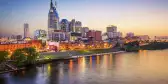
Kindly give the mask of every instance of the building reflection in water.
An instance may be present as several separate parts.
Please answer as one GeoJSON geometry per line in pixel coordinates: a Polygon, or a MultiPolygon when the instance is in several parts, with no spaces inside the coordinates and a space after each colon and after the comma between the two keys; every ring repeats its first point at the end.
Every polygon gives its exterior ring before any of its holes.
{"type": "Polygon", "coordinates": [[[47,65],[47,73],[49,77],[51,74],[51,63],[50,63],[48,64],[47,65]]]}
{"type": "Polygon", "coordinates": [[[73,60],[71,58],[69,62],[69,68],[71,74],[73,70],[73,60]]]}
{"type": "MultiPolygon", "coordinates": [[[[45,82],[47,82],[42,84],[58,84],[60,81],[59,82],[60,78],[59,80],[60,76],[60,71],[59,73],[60,69],[57,68],[60,68],[58,64],[53,63],[48,66],[48,70],[50,70],[50,76],[48,77],[47,78],[45,82]],[[50,67],[52,68],[49,68],[50,67]]],[[[40,82],[39,84],[41,84],[40,82]]]]}
{"type": "Polygon", "coordinates": [[[81,71],[84,72],[85,70],[86,62],[85,57],[82,57],[81,66],[82,64],[81,69],[81,71]]]}
{"type": "Polygon", "coordinates": [[[112,59],[113,61],[112,54],[110,54],[109,57],[109,66],[111,69],[113,65],[112,61],[113,63],[112,59]]]}
{"type": "Polygon", "coordinates": [[[78,60],[78,71],[80,72],[84,72],[85,71],[85,67],[86,63],[85,64],[86,60],[85,57],[79,57],[78,60]]]}
{"type": "Polygon", "coordinates": [[[92,68],[92,56],[90,56],[89,59],[89,66],[91,70],[92,68]]]}
{"type": "Polygon", "coordinates": [[[147,50],[143,50],[144,54],[144,56],[147,56],[147,50]]]}
{"type": "Polygon", "coordinates": [[[106,69],[108,64],[107,55],[103,55],[103,60],[101,62],[101,68],[103,68],[105,70],[106,69]]]}
{"type": "Polygon", "coordinates": [[[108,55],[104,55],[101,57],[103,57],[101,61],[100,70],[100,76],[103,80],[106,76],[107,78],[108,71],[107,73],[108,68],[107,70],[108,66],[108,55]]]}
{"type": "Polygon", "coordinates": [[[72,84],[73,82],[73,78],[74,80],[73,74],[75,73],[76,72],[72,70],[74,70],[73,67],[74,69],[74,64],[73,59],[70,59],[69,62],[69,68],[68,75],[69,75],[67,79],[65,80],[68,81],[69,84],[72,84]],[[74,72],[74,73],[73,73],[73,72],[74,72]]]}
{"type": "Polygon", "coordinates": [[[96,64],[98,68],[100,64],[100,56],[96,56],[96,64]]]}
{"type": "Polygon", "coordinates": [[[59,78],[62,79],[64,78],[64,62],[60,62],[59,67],[59,78]]]}
{"type": "Polygon", "coordinates": [[[140,65],[144,65],[142,64],[146,61],[144,60],[147,60],[147,57],[144,55],[147,55],[143,53],[145,53],[144,50],[139,50],[138,55],[138,56],[140,60],[139,59],[140,65]]]}

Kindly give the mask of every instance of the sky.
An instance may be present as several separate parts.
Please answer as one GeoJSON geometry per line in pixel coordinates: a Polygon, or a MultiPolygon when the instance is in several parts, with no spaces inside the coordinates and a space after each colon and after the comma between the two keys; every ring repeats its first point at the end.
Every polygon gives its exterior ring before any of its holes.
{"type": "MultiPolygon", "coordinates": [[[[168,0],[57,0],[57,10],[61,19],[68,19],[70,22],[73,18],[74,19],[81,21],[84,27],[88,27],[95,30],[100,30],[104,32],[106,31],[106,27],[110,25],[114,25],[118,27],[118,31],[123,32],[123,34],[125,34],[129,32],[133,32],[137,35],[161,36],[168,36],[168,0]]],[[[47,30],[49,6],[50,4],[50,0],[0,0],[0,34],[4,35],[7,34],[13,34],[17,35],[19,34],[23,35],[23,24],[28,22],[30,30],[32,36],[34,31],[37,29],[42,29],[47,30]]]]}

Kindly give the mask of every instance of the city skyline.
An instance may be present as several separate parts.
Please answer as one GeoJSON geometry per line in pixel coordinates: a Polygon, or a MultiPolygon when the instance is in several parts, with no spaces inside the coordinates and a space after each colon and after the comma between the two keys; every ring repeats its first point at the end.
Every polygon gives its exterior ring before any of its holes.
{"type": "MultiPolygon", "coordinates": [[[[168,29],[167,30],[168,24],[168,18],[166,17],[168,13],[168,6],[165,5],[168,4],[168,1],[164,0],[110,0],[70,0],[72,1],[66,0],[57,0],[57,5],[58,5],[57,9],[60,16],[60,22],[62,18],[63,19],[68,19],[70,22],[73,18],[82,22],[84,27],[88,27],[91,29],[100,30],[104,32],[106,31],[106,27],[109,25],[114,25],[118,27],[119,31],[123,32],[124,34],[128,32],[133,32],[136,34],[143,34],[141,35],[147,34],[151,36],[160,35],[167,35],[168,29]]],[[[50,0],[40,1],[42,0],[32,0],[26,1],[20,0],[14,1],[10,0],[6,1],[7,0],[1,0],[0,3],[0,11],[4,11],[0,14],[0,33],[23,34],[23,24],[27,22],[30,26],[30,31],[32,36],[34,30],[38,29],[42,29],[47,30],[48,20],[48,13],[50,0]]]]}

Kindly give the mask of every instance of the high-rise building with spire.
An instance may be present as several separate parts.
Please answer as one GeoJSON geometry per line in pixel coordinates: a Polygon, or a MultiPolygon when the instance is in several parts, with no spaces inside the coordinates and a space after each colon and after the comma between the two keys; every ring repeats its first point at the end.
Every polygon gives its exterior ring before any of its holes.
{"type": "Polygon", "coordinates": [[[48,15],[48,36],[51,41],[52,36],[52,32],[54,32],[54,30],[60,30],[59,21],[59,17],[58,13],[56,9],[56,4],[54,5],[52,1],[53,0],[51,0],[50,7],[48,15]]]}

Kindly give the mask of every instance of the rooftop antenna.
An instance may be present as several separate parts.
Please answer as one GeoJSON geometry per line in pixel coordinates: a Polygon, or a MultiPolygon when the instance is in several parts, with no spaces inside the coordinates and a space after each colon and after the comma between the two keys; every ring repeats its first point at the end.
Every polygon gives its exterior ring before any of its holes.
{"type": "Polygon", "coordinates": [[[57,1],[55,1],[55,6],[57,9],[57,1]]]}
{"type": "Polygon", "coordinates": [[[51,0],[50,4],[50,8],[54,7],[53,6],[52,0],[51,0]]]}

